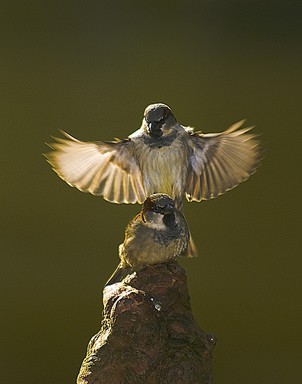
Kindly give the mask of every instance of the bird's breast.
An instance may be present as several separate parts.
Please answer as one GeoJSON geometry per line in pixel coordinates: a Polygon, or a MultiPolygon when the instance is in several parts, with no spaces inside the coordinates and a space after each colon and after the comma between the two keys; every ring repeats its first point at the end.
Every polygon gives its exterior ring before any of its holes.
{"type": "Polygon", "coordinates": [[[188,161],[188,157],[186,148],[180,140],[176,140],[169,146],[165,146],[156,148],[151,148],[147,145],[142,145],[138,158],[143,177],[144,186],[148,196],[154,193],[165,193],[169,195],[174,199],[183,196],[185,189],[187,175],[188,161]]]}

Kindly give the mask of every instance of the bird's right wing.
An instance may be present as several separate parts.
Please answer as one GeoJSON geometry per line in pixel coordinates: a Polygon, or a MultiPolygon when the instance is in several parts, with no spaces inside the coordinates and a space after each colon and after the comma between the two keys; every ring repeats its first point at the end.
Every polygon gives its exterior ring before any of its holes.
{"type": "Polygon", "coordinates": [[[45,155],[55,172],[65,181],[70,185],[84,192],[89,192],[94,195],[102,195],[105,200],[116,203],[142,203],[146,198],[141,172],[133,153],[133,142],[129,139],[121,140],[117,139],[111,142],[83,142],[76,139],[62,131],[66,138],[55,138],[56,142],[49,145],[53,150],[45,155]]]}

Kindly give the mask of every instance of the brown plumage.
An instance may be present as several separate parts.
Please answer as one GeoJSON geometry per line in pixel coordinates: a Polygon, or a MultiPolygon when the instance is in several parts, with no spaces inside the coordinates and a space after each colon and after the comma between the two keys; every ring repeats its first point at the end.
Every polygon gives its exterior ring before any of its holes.
{"type": "Polygon", "coordinates": [[[124,241],[119,247],[120,264],[112,276],[107,284],[112,284],[120,280],[126,275],[140,268],[145,265],[149,265],[167,262],[177,257],[186,255],[188,247],[190,236],[187,224],[182,213],[175,208],[174,202],[167,194],[154,194],[147,198],[143,205],[141,212],[132,219],[125,230],[125,237],[124,241]]]}
{"type": "MultiPolygon", "coordinates": [[[[170,195],[175,202],[177,208],[182,209],[183,199],[190,201],[199,201],[214,198],[233,188],[253,174],[260,163],[261,157],[258,143],[255,139],[255,135],[249,132],[253,127],[242,128],[244,121],[240,121],[221,133],[205,134],[198,132],[194,132],[193,128],[183,126],[177,122],[170,108],[164,104],[153,104],[146,108],[141,127],[126,139],[122,140],[117,139],[110,142],[82,142],[63,132],[66,138],[55,138],[56,142],[49,146],[54,150],[46,155],[48,161],[58,175],[70,185],[76,187],[82,191],[103,196],[106,200],[116,203],[142,203],[150,194],[162,192],[170,195]]],[[[192,247],[191,253],[195,252],[192,247]]]]}

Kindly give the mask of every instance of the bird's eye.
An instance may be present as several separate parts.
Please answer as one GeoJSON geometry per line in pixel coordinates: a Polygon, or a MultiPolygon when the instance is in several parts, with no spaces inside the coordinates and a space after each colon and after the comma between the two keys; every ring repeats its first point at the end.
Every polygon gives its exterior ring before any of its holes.
{"type": "Polygon", "coordinates": [[[161,207],[157,205],[154,205],[153,211],[157,213],[159,213],[161,209],[161,207]]]}

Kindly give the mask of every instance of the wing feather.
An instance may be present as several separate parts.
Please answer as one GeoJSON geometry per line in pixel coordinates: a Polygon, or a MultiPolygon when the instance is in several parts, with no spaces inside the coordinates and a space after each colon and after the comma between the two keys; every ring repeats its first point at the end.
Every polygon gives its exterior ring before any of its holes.
{"type": "Polygon", "coordinates": [[[94,195],[102,195],[106,200],[116,203],[141,203],[146,199],[146,195],[143,184],[140,168],[134,155],[133,147],[133,143],[130,139],[124,140],[117,139],[111,142],[81,142],[65,132],[61,131],[66,138],[54,138],[55,142],[49,145],[53,150],[45,155],[55,172],[65,181],[70,185],[84,192],[89,192],[94,195]]]}
{"type": "Polygon", "coordinates": [[[200,201],[215,198],[236,186],[247,179],[255,172],[261,161],[261,154],[258,141],[255,139],[256,135],[248,133],[254,127],[249,127],[238,129],[243,126],[244,120],[234,124],[224,132],[212,134],[191,133],[191,154],[189,162],[189,169],[186,188],[186,196],[189,201],[200,201]]]}

